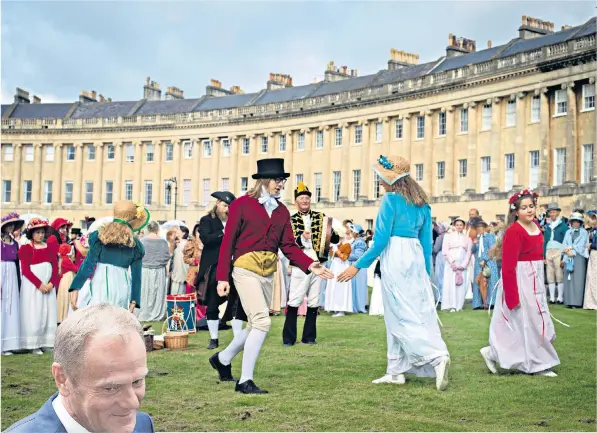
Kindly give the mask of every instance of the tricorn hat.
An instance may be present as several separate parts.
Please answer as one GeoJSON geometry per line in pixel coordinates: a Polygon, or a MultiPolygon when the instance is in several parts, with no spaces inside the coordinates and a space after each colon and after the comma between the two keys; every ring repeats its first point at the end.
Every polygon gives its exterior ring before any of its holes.
{"type": "Polygon", "coordinates": [[[310,197],[313,195],[302,181],[299,181],[297,187],[294,192],[294,196],[295,200],[300,196],[302,195],[306,195],[310,197]]]}
{"type": "Polygon", "coordinates": [[[210,195],[218,200],[222,201],[227,204],[230,205],[236,198],[231,192],[225,191],[217,191],[213,193],[210,195]]]}
{"type": "Polygon", "coordinates": [[[269,158],[267,159],[262,159],[257,161],[257,173],[253,174],[252,177],[254,179],[267,179],[288,178],[291,174],[284,171],[284,159],[280,158],[269,158]]]}

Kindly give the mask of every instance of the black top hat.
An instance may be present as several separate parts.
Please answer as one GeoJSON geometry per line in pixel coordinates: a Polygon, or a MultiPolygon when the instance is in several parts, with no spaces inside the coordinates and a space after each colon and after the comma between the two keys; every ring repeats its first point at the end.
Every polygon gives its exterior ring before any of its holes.
{"type": "Polygon", "coordinates": [[[70,231],[71,234],[80,235],[81,235],[81,229],[79,228],[72,228],[70,231]]]}
{"type": "Polygon", "coordinates": [[[210,195],[218,200],[222,201],[229,205],[230,205],[232,201],[236,199],[236,198],[231,192],[225,191],[217,191],[213,193],[210,195]]]}
{"type": "Polygon", "coordinates": [[[284,171],[284,159],[280,158],[271,158],[267,159],[257,160],[257,173],[252,175],[252,179],[267,179],[288,178],[291,174],[284,171]]]}
{"type": "Polygon", "coordinates": [[[310,197],[312,196],[312,194],[302,181],[299,181],[297,187],[294,191],[294,195],[295,201],[299,196],[303,195],[306,195],[310,197]]]}

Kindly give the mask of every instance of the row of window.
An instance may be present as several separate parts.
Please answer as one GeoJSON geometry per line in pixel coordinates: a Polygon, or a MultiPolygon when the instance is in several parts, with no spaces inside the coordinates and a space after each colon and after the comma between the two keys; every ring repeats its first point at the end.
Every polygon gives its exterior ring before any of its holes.
{"type": "MultiPolygon", "coordinates": [[[[595,108],[595,84],[587,84],[582,87],[582,101],[583,110],[591,110],[595,108]]],[[[559,116],[567,114],[568,103],[566,90],[556,90],[555,95],[555,115],[559,116]]],[[[491,104],[484,104],[482,108],[481,125],[481,131],[492,130],[493,108],[491,104]]],[[[509,100],[506,105],[506,112],[505,127],[516,126],[516,100],[509,100]]],[[[540,96],[533,96],[531,100],[530,115],[530,122],[535,123],[540,121],[540,96]]],[[[459,129],[460,133],[467,133],[469,129],[469,113],[467,108],[460,108],[459,129]]],[[[446,112],[437,112],[437,136],[445,136],[447,133],[446,112]]],[[[416,116],[416,139],[424,139],[425,133],[425,116],[416,116]]],[[[188,159],[193,159],[194,142],[187,140],[183,142],[183,158],[188,159]]],[[[154,162],[154,144],[148,142],[144,144],[146,162],[154,162]]],[[[203,157],[212,157],[213,147],[211,140],[202,140],[203,157]]],[[[83,146],[87,154],[87,160],[93,162],[96,158],[96,147],[90,143],[83,146]]],[[[395,139],[403,139],[404,129],[402,119],[396,119],[395,124],[395,139]]],[[[135,146],[131,143],[127,143],[125,149],[127,162],[134,162],[135,156],[135,146]]],[[[226,157],[231,155],[231,140],[225,137],[222,141],[222,155],[226,157]]],[[[334,146],[342,146],[343,134],[342,128],[334,128],[334,146]]],[[[165,161],[173,161],[174,147],[172,143],[166,142],[165,147],[165,161]]],[[[355,144],[361,144],[363,140],[363,131],[361,125],[355,125],[354,138],[355,144]]],[[[75,147],[68,144],[65,148],[65,160],[70,161],[75,161],[75,147]]],[[[279,152],[285,152],[287,148],[287,136],[282,134],[277,136],[279,152]]],[[[383,124],[379,122],[375,124],[375,142],[381,142],[383,138],[383,124]]],[[[268,153],[270,145],[268,136],[261,136],[260,153],[268,153]]],[[[4,161],[12,161],[14,152],[12,145],[4,145],[4,161]]],[[[323,131],[316,131],[315,149],[320,149],[324,148],[323,131]]],[[[34,161],[34,152],[33,145],[25,145],[25,161],[34,161]]],[[[111,144],[106,144],[106,160],[115,160],[115,146],[111,144]]],[[[242,137],[241,150],[243,155],[248,155],[250,151],[250,139],[242,137]]],[[[54,161],[54,154],[55,150],[53,146],[45,146],[46,161],[54,161]]],[[[305,133],[298,133],[297,150],[305,150],[305,133]]]]}
{"type": "MultiPolygon", "coordinates": [[[[589,183],[593,175],[594,144],[583,145],[581,183],[589,183]]],[[[559,148],[555,150],[554,167],[554,185],[562,185],[566,180],[566,148],[559,148]]],[[[529,152],[529,187],[536,188],[539,182],[539,173],[540,155],[538,150],[529,152]]],[[[505,154],[505,191],[511,190],[514,182],[515,154],[505,154]]],[[[490,183],[491,157],[487,156],[481,158],[481,182],[480,189],[481,193],[488,191],[490,183]]],[[[357,200],[361,195],[361,169],[352,170],[352,200],[357,200]]],[[[332,201],[338,201],[340,197],[342,172],[335,170],[332,174],[332,201]]],[[[313,198],[317,203],[322,197],[322,173],[314,173],[314,183],[313,198]]],[[[144,181],[144,202],[146,206],[151,206],[154,198],[153,181],[144,181]]],[[[182,205],[187,206],[191,200],[191,179],[183,179],[182,190],[182,205]]],[[[84,204],[93,204],[94,186],[93,181],[85,181],[84,186],[84,204]]],[[[53,181],[44,181],[43,204],[51,204],[53,199],[53,181]]],[[[64,204],[73,204],[73,181],[65,181],[64,186],[64,204]]],[[[23,180],[23,203],[30,203],[32,199],[32,180],[23,180]]],[[[163,205],[172,205],[172,187],[169,181],[164,181],[163,195],[163,205]]],[[[105,181],[104,198],[105,204],[112,204],[114,186],[113,181],[105,181]]],[[[3,180],[3,203],[11,202],[12,180],[3,180]]],[[[459,159],[458,164],[458,179],[466,178],[468,174],[468,159],[459,159]]],[[[203,182],[203,206],[207,205],[211,192],[211,179],[205,178],[203,182]]],[[[438,161],[436,165],[436,177],[437,181],[445,179],[446,161],[438,161]]],[[[124,199],[133,201],[133,181],[127,180],[124,184],[124,199]]],[[[415,179],[420,182],[424,180],[424,164],[415,164],[414,171],[415,179]]],[[[376,200],[380,195],[380,185],[379,178],[374,172],[373,187],[373,196],[376,200]]],[[[248,190],[249,181],[248,177],[240,177],[240,193],[245,194],[248,190]]],[[[230,187],[230,178],[221,178],[220,190],[229,191],[230,187]]],[[[303,174],[295,174],[295,184],[304,180],[303,174]]],[[[435,195],[442,193],[438,188],[435,195]]],[[[437,182],[436,189],[440,186],[437,182]]]]}

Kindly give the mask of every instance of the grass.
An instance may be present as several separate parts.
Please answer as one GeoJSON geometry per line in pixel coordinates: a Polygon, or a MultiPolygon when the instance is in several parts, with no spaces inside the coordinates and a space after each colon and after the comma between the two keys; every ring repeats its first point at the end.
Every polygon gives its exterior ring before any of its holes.
{"type": "MultiPolygon", "coordinates": [[[[566,328],[556,322],[556,347],[562,364],[555,368],[557,379],[516,374],[490,375],[478,351],[487,343],[489,322],[487,313],[471,310],[468,304],[462,313],[439,313],[444,326],[443,334],[451,354],[450,386],[446,392],[436,392],[433,379],[408,377],[406,386],[374,385],[370,381],[385,373],[385,331],[383,318],[356,314],[336,319],[322,313],[319,322],[318,346],[298,345],[287,349],[280,344],[284,317],[275,317],[255,372],[256,383],[271,392],[266,396],[245,396],[234,392],[234,383],[219,383],[216,372],[206,362],[211,352],[206,349],[209,336],[205,331],[190,337],[190,349],[180,352],[164,351],[150,353],[148,357],[150,372],[142,410],[151,413],[159,431],[595,431],[596,404],[596,316],[594,311],[570,310],[559,306],[552,309],[554,315],[572,327],[566,328]]],[[[21,355],[2,357],[2,429],[38,409],[55,390],[50,371],[51,356],[21,355]]],[[[231,341],[231,331],[224,331],[220,336],[221,347],[231,341]]],[[[233,373],[238,377],[241,365],[240,356],[233,362],[233,373]]]]}

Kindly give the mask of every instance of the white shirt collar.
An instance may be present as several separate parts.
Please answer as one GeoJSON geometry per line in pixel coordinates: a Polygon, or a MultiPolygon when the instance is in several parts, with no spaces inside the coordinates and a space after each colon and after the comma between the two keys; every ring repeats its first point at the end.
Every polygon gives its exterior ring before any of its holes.
{"type": "Polygon", "coordinates": [[[64,427],[67,433],[91,433],[77,422],[68,412],[64,406],[62,399],[59,393],[52,403],[53,408],[57,416],[64,427]]]}
{"type": "Polygon", "coordinates": [[[267,212],[270,217],[275,209],[278,207],[278,202],[277,200],[280,196],[280,194],[274,195],[269,194],[264,186],[262,186],[262,191],[261,196],[258,200],[260,204],[264,205],[267,212]]]}

